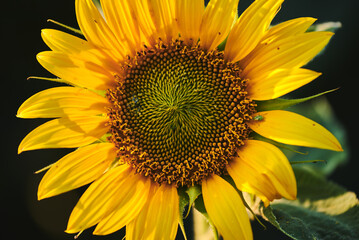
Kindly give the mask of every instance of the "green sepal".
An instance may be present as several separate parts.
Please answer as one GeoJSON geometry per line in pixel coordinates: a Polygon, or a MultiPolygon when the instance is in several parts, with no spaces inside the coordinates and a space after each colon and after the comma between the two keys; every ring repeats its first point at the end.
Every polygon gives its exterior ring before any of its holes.
{"type": "Polygon", "coordinates": [[[79,35],[84,36],[82,32],[81,31],[81,30],[68,26],[64,24],[51,19],[48,19],[47,22],[51,22],[66,29],[71,31],[79,35]]]}
{"type": "Polygon", "coordinates": [[[53,163],[51,164],[49,164],[49,165],[42,168],[34,172],[34,174],[38,174],[48,170],[49,169],[55,164],[53,163]]]}
{"type": "Polygon", "coordinates": [[[328,240],[345,240],[358,239],[359,233],[359,201],[354,193],[348,191],[334,183],[328,181],[309,168],[301,168],[295,167],[294,170],[297,180],[298,190],[297,200],[293,201],[282,199],[273,202],[270,207],[265,208],[262,206],[263,217],[273,225],[292,239],[301,240],[325,239],[328,240]]]}
{"type": "Polygon", "coordinates": [[[179,216],[180,221],[179,222],[180,228],[182,232],[185,239],[186,240],[187,240],[186,232],[185,231],[184,222],[183,220],[187,218],[194,203],[197,198],[201,193],[201,189],[200,186],[196,185],[188,188],[180,188],[178,189],[179,201],[179,210],[180,218],[179,216]],[[187,211],[186,209],[187,206],[187,211]]]}
{"type": "Polygon", "coordinates": [[[189,202],[188,203],[189,205],[188,210],[185,216],[185,219],[189,214],[190,210],[198,196],[201,195],[201,190],[200,186],[196,185],[188,188],[187,187],[186,194],[187,194],[189,198],[189,202]]]}
{"type": "Polygon", "coordinates": [[[31,76],[27,78],[27,80],[34,79],[43,80],[55,82],[64,84],[68,85],[72,85],[71,84],[64,80],[59,78],[55,78],[41,77],[35,76],[31,76]]]}
{"type": "Polygon", "coordinates": [[[225,40],[221,43],[219,44],[217,48],[219,52],[220,51],[224,51],[228,38],[228,35],[225,40]]]}
{"type": "Polygon", "coordinates": [[[196,199],[194,205],[195,209],[199,211],[206,219],[207,220],[209,225],[212,230],[214,236],[214,240],[219,240],[219,235],[217,230],[210,218],[205,208],[205,207],[202,195],[199,195],[196,199]]]}
{"type": "Polygon", "coordinates": [[[179,190],[178,188],[179,202],[179,225],[185,240],[187,240],[187,238],[184,225],[184,220],[183,222],[184,217],[183,217],[185,210],[186,206],[188,206],[189,200],[188,196],[184,190],[185,189],[180,188],[179,190]]]}
{"type": "Polygon", "coordinates": [[[262,111],[277,110],[282,110],[293,106],[316,98],[335,91],[339,89],[337,88],[335,89],[329,90],[312,96],[304,98],[296,99],[285,99],[279,98],[270,100],[262,101],[256,101],[257,106],[256,108],[258,112],[262,111]]]}

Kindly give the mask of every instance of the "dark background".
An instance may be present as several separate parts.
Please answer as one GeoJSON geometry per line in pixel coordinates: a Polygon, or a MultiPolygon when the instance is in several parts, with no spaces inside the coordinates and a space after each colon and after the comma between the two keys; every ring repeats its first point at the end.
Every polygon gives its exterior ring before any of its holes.
{"type": "MultiPolygon", "coordinates": [[[[38,202],[36,197],[37,187],[42,176],[33,174],[37,170],[55,161],[65,154],[69,150],[44,150],[27,152],[17,155],[17,147],[23,137],[33,129],[47,120],[34,120],[16,119],[16,110],[24,100],[41,90],[56,86],[56,84],[39,80],[25,80],[29,76],[52,76],[37,63],[35,57],[38,52],[48,49],[42,41],[40,35],[40,29],[45,28],[59,28],[45,21],[50,18],[71,26],[77,27],[73,0],[60,1],[38,0],[15,0],[2,3],[1,20],[1,54],[3,58],[1,70],[1,118],[5,119],[1,128],[3,141],[1,165],[1,215],[5,223],[2,227],[1,234],[1,239],[18,239],[31,238],[39,240],[46,239],[73,239],[73,235],[64,233],[69,215],[84,189],[74,191],[52,198],[38,202]]],[[[339,87],[339,90],[327,96],[338,118],[346,128],[351,150],[350,160],[348,164],[336,170],[329,178],[350,190],[359,193],[359,160],[357,151],[358,119],[358,79],[359,63],[358,59],[359,47],[358,40],[359,2],[355,0],[287,0],[273,22],[276,23],[298,17],[308,16],[318,18],[318,22],[333,21],[340,21],[344,25],[336,34],[330,43],[324,55],[317,58],[309,64],[308,68],[324,73],[321,77],[301,90],[306,96],[339,87]]],[[[264,230],[255,223],[253,227],[255,239],[288,239],[266,224],[270,230],[264,230]]],[[[81,235],[79,239],[122,239],[122,232],[103,237],[91,236],[91,229],[86,231],[81,235]]],[[[247,0],[241,0],[239,9],[241,13],[251,1],[247,0]]]]}

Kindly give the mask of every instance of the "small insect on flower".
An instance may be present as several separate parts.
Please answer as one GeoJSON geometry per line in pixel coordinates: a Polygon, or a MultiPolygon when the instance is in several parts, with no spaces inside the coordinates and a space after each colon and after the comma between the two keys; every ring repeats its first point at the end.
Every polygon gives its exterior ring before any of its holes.
{"type": "Polygon", "coordinates": [[[264,118],[262,115],[257,115],[253,117],[253,120],[257,121],[261,121],[265,119],[264,118]]]}

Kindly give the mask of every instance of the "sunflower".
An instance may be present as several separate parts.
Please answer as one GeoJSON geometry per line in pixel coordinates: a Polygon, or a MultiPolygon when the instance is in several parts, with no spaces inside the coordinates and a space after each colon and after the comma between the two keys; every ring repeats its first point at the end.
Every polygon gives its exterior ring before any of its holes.
{"type": "Polygon", "coordinates": [[[76,15],[83,38],[57,30],[44,29],[41,36],[51,50],[39,53],[36,57],[42,66],[59,78],[54,80],[69,84],[39,92],[23,103],[16,116],[23,118],[54,118],[30,132],[19,145],[19,153],[30,150],[50,148],[77,148],[51,166],[42,179],[38,191],[38,199],[48,198],[90,184],[71,213],[66,232],[77,233],[96,225],[94,234],[105,235],[126,227],[126,239],[175,239],[181,216],[178,190],[197,186],[201,189],[204,205],[209,217],[224,239],[252,239],[251,225],[240,192],[255,194],[267,207],[272,200],[280,198],[296,199],[296,178],[287,157],[272,143],[277,143],[342,151],[340,144],[330,132],[320,125],[298,114],[283,110],[258,111],[257,102],[276,99],[314,80],[321,74],[301,67],[307,63],[326,46],[333,34],[329,32],[306,32],[316,20],[312,18],[298,18],[269,27],[284,0],[256,0],[237,18],[238,0],[211,0],[206,7],[203,0],[103,0],[101,13],[91,0],[76,0],[76,15]]]}

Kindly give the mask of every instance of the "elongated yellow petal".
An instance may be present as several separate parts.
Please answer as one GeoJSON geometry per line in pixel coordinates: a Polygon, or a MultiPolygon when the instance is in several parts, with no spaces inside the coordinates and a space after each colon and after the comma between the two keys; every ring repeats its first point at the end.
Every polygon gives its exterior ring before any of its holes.
{"type": "Polygon", "coordinates": [[[272,111],[259,112],[254,115],[256,116],[261,115],[263,120],[254,120],[249,123],[250,128],[259,134],[270,139],[283,143],[293,145],[326,149],[337,151],[342,151],[342,147],[338,141],[327,129],[315,122],[298,114],[281,110],[274,110],[272,111]]]}
{"type": "Polygon", "coordinates": [[[154,45],[156,41],[158,36],[154,19],[152,19],[153,11],[152,6],[149,0],[130,0],[129,2],[133,11],[134,16],[137,20],[141,33],[144,37],[144,42],[149,44],[154,45]]]}
{"type": "Polygon", "coordinates": [[[245,240],[249,239],[253,239],[251,227],[247,213],[241,198],[235,189],[227,182],[218,176],[217,175],[213,175],[202,182],[202,191],[205,207],[210,218],[224,239],[229,240],[234,240],[241,239],[245,240]]]}
{"type": "Polygon", "coordinates": [[[87,40],[96,46],[100,48],[109,50],[108,52],[113,54],[113,59],[117,59],[119,61],[123,60],[125,55],[129,53],[125,40],[121,41],[121,42],[117,40],[114,34],[109,27],[103,18],[94,4],[92,0],[76,0],[75,3],[77,20],[80,28],[87,40]]]}
{"type": "Polygon", "coordinates": [[[237,8],[239,0],[211,0],[205,9],[200,28],[200,35],[201,47],[208,50],[208,51],[212,50],[225,40],[237,16],[237,8]]]}
{"type": "Polygon", "coordinates": [[[142,176],[138,174],[127,179],[126,185],[122,186],[121,191],[118,192],[114,198],[115,204],[116,205],[115,209],[101,220],[98,224],[93,234],[100,235],[105,235],[110,234],[120,229],[131,222],[139,213],[147,202],[148,200],[148,196],[151,185],[151,180],[142,176]]]}
{"type": "Polygon", "coordinates": [[[118,72],[118,59],[112,59],[109,52],[104,49],[100,49],[96,47],[92,44],[82,39],[61,31],[53,29],[42,29],[41,35],[44,41],[53,51],[57,52],[61,52],[67,54],[72,55],[78,58],[85,59],[91,59],[91,62],[98,65],[110,70],[113,72],[118,72]]]}
{"type": "Polygon", "coordinates": [[[76,233],[84,230],[96,224],[104,217],[111,213],[120,200],[116,196],[121,192],[123,188],[129,188],[129,178],[133,176],[134,172],[131,173],[131,169],[126,165],[122,165],[110,170],[99,179],[92,183],[79,200],[72,212],[70,216],[66,232],[71,233],[76,233]]]}
{"type": "Polygon", "coordinates": [[[296,35],[305,33],[308,29],[316,20],[315,18],[307,17],[302,17],[300,18],[292,19],[281,23],[274,26],[267,31],[263,37],[261,41],[262,44],[267,44],[277,39],[281,39],[296,35]]]}
{"type": "Polygon", "coordinates": [[[115,80],[114,75],[109,72],[102,67],[92,62],[91,59],[84,59],[78,58],[74,56],[58,52],[46,51],[38,54],[37,59],[41,65],[53,74],[59,77],[76,86],[79,86],[91,89],[102,90],[107,90],[115,85],[115,80]]]}
{"type": "Polygon", "coordinates": [[[204,11],[204,0],[182,0],[180,1],[176,1],[176,14],[177,22],[179,30],[181,37],[185,42],[187,44],[191,45],[196,42],[199,37],[199,32],[202,19],[204,11]]]}
{"type": "Polygon", "coordinates": [[[41,34],[42,37],[45,43],[54,51],[62,52],[72,54],[79,53],[79,52],[88,50],[90,47],[88,42],[82,39],[67,33],[58,30],[52,29],[42,29],[41,34]]]}
{"type": "Polygon", "coordinates": [[[106,112],[106,109],[109,105],[108,101],[103,97],[85,89],[73,87],[57,87],[55,88],[48,89],[34,95],[25,101],[20,107],[17,114],[17,117],[24,118],[51,118],[64,117],[70,115],[75,115],[90,116],[102,114],[106,112]]]}
{"type": "Polygon", "coordinates": [[[147,217],[150,207],[150,205],[155,194],[159,187],[159,185],[155,183],[152,182],[149,192],[148,199],[141,211],[135,219],[128,224],[126,226],[126,239],[129,240],[143,240],[147,239],[145,238],[143,229],[148,225],[146,225],[148,220],[147,217]]]}
{"type": "Polygon", "coordinates": [[[227,167],[228,172],[234,181],[238,189],[242,191],[257,195],[264,202],[265,206],[268,206],[270,201],[283,197],[293,200],[296,198],[297,190],[295,177],[291,166],[285,155],[276,147],[268,143],[255,140],[247,140],[244,146],[237,151],[238,157],[234,158],[227,167]]]}
{"type": "Polygon", "coordinates": [[[243,72],[243,76],[250,79],[259,77],[268,72],[276,69],[299,68],[306,64],[322,50],[326,46],[333,34],[329,32],[310,32],[308,33],[300,34],[282,39],[281,38],[271,42],[264,46],[254,51],[241,63],[244,69],[243,72]]]}
{"type": "Polygon", "coordinates": [[[136,219],[127,226],[126,233],[126,239],[131,240],[174,240],[176,236],[179,220],[179,199],[176,187],[162,184],[159,188],[158,186],[156,190],[152,196],[151,200],[145,205],[143,209],[136,219]]]}
{"type": "Polygon", "coordinates": [[[153,14],[152,17],[154,21],[157,31],[157,35],[164,40],[171,41],[172,37],[177,38],[178,36],[178,32],[175,13],[176,15],[175,6],[175,0],[150,0],[153,14]]]}
{"type": "Polygon", "coordinates": [[[247,89],[248,93],[252,99],[257,100],[267,100],[277,98],[297,89],[317,78],[321,73],[316,72],[309,70],[300,68],[298,69],[277,69],[262,75],[253,78],[248,81],[248,85],[247,89]]]}
{"type": "Polygon", "coordinates": [[[38,190],[38,198],[39,200],[57,195],[74,189],[85,185],[97,179],[105,172],[116,157],[116,149],[114,145],[110,143],[101,143],[99,144],[93,144],[79,149],[65,156],[55,163],[45,174],[40,183],[38,190]]]}
{"type": "Polygon", "coordinates": [[[231,61],[236,62],[242,59],[250,53],[257,45],[265,34],[270,24],[278,10],[280,6],[284,0],[257,0],[251,4],[239,18],[229,34],[226,46],[224,53],[225,55],[225,59],[231,61]]]}
{"type": "Polygon", "coordinates": [[[132,50],[133,54],[139,49],[140,45],[140,32],[139,27],[132,13],[132,10],[129,2],[130,0],[120,0],[122,1],[114,0],[101,0],[101,5],[106,19],[109,26],[115,35],[119,42],[123,42],[128,45],[129,49],[132,50]],[[125,39],[125,41],[122,40],[125,39]]]}
{"type": "Polygon", "coordinates": [[[106,118],[97,116],[82,117],[78,116],[69,117],[52,120],[36,128],[25,137],[20,144],[18,150],[18,154],[24,151],[47,148],[72,148],[84,146],[92,143],[108,132],[108,127],[106,126],[107,120],[106,118]]]}

